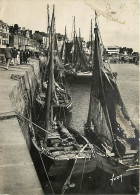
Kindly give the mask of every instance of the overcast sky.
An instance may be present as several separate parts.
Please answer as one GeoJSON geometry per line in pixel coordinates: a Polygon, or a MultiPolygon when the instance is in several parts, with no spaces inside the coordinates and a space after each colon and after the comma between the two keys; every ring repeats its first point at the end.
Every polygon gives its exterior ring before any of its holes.
{"type": "Polygon", "coordinates": [[[139,45],[139,0],[49,0],[0,0],[0,19],[9,24],[10,25],[17,23],[19,26],[28,28],[34,31],[37,30],[46,32],[47,24],[47,4],[51,5],[50,6],[50,14],[52,11],[52,5],[55,4],[56,26],[56,31],[64,34],[64,30],[65,24],[67,27],[67,31],[69,38],[71,38],[72,28],[72,16],[76,16],[76,30],[78,31],[79,28],[81,28],[81,34],[87,42],[89,40],[90,32],[90,21],[92,17],[94,21],[94,11],[96,10],[98,14],[99,21],[99,25],[103,42],[105,46],[120,46],[133,47],[134,51],[138,51],[139,45]]]}

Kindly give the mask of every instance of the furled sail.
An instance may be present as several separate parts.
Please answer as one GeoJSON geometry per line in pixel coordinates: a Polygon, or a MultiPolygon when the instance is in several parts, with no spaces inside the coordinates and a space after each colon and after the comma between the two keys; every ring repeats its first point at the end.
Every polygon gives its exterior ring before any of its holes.
{"type": "Polygon", "coordinates": [[[78,38],[76,37],[77,48],[78,52],[77,52],[79,55],[79,61],[81,65],[82,70],[87,70],[88,64],[89,63],[84,49],[82,43],[81,37],[78,38]]]}
{"type": "Polygon", "coordinates": [[[73,44],[74,43],[65,41],[64,40],[60,54],[62,61],[63,59],[64,64],[71,63],[72,63],[72,54],[73,50],[72,52],[73,44]]]}
{"type": "MultiPolygon", "coordinates": [[[[50,129],[50,124],[52,117],[53,113],[52,112],[52,102],[51,102],[53,90],[54,81],[54,77],[53,73],[54,69],[54,37],[55,39],[54,34],[54,10],[53,8],[52,18],[50,31],[51,39],[51,44],[50,49],[51,47],[50,51],[51,51],[49,55],[50,57],[50,61],[48,67],[49,70],[47,71],[49,72],[48,79],[49,77],[48,81],[47,96],[46,94],[47,99],[46,110],[46,130],[50,130],[49,127],[50,129]]],[[[46,141],[47,139],[47,133],[45,139],[46,141]]]]}
{"type": "Polygon", "coordinates": [[[77,72],[78,70],[87,71],[89,66],[88,64],[89,64],[85,51],[83,47],[81,38],[79,37],[75,37],[74,49],[70,51],[73,53],[73,67],[76,68],[77,72]]]}

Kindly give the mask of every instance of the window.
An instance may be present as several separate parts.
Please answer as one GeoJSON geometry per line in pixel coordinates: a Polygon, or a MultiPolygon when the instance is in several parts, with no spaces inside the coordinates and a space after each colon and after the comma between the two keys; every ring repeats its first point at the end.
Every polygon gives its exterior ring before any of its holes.
{"type": "Polygon", "coordinates": [[[6,41],[4,39],[2,42],[2,45],[6,45],[6,41]]]}
{"type": "Polygon", "coordinates": [[[3,33],[3,38],[8,38],[8,34],[7,33],[3,33]]]}
{"type": "Polygon", "coordinates": [[[108,48],[108,50],[117,50],[117,48],[108,48]]]}

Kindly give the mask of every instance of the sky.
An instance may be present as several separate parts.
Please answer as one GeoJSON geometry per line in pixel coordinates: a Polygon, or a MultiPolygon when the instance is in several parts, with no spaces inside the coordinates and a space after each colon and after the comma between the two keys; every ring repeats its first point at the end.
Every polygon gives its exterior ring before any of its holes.
{"type": "Polygon", "coordinates": [[[41,31],[46,32],[47,26],[47,3],[50,7],[50,16],[51,16],[53,4],[55,5],[56,27],[56,32],[59,32],[64,35],[65,27],[66,25],[68,37],[72,38],[73,15],[75,16],[76,30],[78,34],[79,27],[81,31],[81,36],[88,42],[90,35],[90,22],[93,18],[93,26],[95,21],[94,22],[95,9],[98,15],[99,26],[103,42],[105,46],[113,46],[128,47],[132,47],[134,51],[139,51],[139,6],[140,0],[0,0],[0,19],[9,24],[9,25],[18,24],[22,27],[33,30],[33,31],[37,30],[41,31]]]}

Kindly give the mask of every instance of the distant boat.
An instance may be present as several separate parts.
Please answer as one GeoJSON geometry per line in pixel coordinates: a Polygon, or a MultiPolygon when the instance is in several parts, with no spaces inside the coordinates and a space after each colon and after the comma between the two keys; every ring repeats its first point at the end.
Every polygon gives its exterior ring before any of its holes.
{"type": "Polygon", "coordinates": [[[89,109],[87,121],[85,125],[85,134],[87,139],[93,144],[94,148],[94,152],[98,168],[105,172],[112,174],[123,174],[123,176],[127,176],[133,174],[138,173],[139,168],[138,157],[139,156],[138,149],[138,138],[132,138],[137,135],[135,135],[135,128],[128,116],[121,98],[116,82],[114,81],[114,77],[109,69],[107,69],[103,61],[102,54],[102,46],[101,37],[98,26],[97,19],[97,14],[95,14],[95,31],[94,29],[95,37],[95,42],[93,68],[93,74],[91,84],[91,88],[89,109]],[[128,136],[128,132],[130,134],[131,131],[132,136],[128,136]],[[136,141],[137,145],[133,146],[136,141]]]}
{"type": "Polygon", "coordinates": [[[92,76],[91,68],[92,70],[92,68],[88,58],[85,51],[83,47],[81,36],[80,29],[79,30],[79,37],[76,36],[74,40],[74,46],[73,57],[74,55],[73,60],[73,67],[75,70],[75,76],[78,77],[83,78],[81,77],[85,78],[87,77],[87,78],[92,76]]]}
{"type": "Polygon", "coordinates": [[[80,28],[79,31],[79,37],[77,36],[75,28],[75,16],[73,21],[74,25],[73,40],[74,41],[68,42],[67,40],[67,36],[65,32],[65,39],[64,39],[62,48],[61,53],[61,59],[63,60],[66,74],[67,77],[69,77],[69,76],[73,78],[72,76],[77,77],[83,78],[87,77],[91,77],[92,76],[91,72],[91,68],[89,60],[83,46],[81,37],[80,32],[80,28]]]}

